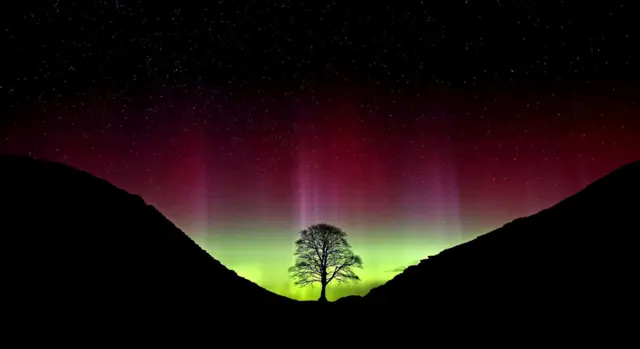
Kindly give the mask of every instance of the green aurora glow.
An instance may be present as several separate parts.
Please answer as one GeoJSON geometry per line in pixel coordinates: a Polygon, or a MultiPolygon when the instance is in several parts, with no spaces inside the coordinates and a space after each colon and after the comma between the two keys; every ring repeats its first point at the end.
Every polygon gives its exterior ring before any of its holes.
{"type": "MultiPolygon", "coordinates": [[[[300,288],[294,284],[286,271],[294,262],[293,252],[296,232],[274,234],[254,235],[244,230],[236,234],[219,235],[213,234],[204,234],[192,236],[195,241],[219,261],[240,275],[275,293],[298,300],[316,300],[320,294],[320,286],[300,288]]],[[[467,240],[462,238],[456,239],[450,234],[440,233],[438,238],[419,230],[402,231],[394,234],[383,233],[373,234],[368,230],[366,235],[356,231],[347,231],[354,252],[360,255],[364,262],[364,269],[357,271],[362,281],[356,284],[330,284],[327,289],[327,296],[330,301],[349,295],[364,295],[372,288],[382,284],[401,272],[403,268],[417,263],[422,259],[467,240]]]]}

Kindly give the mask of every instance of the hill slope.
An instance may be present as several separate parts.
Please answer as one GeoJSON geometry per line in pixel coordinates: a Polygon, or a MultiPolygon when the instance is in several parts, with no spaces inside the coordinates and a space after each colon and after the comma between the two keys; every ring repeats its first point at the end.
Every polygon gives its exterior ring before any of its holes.
{"type": "Polygon", "coordinates": [[[234,303],[252,307],[268,304],[288,304],[293,301],[272,293],[237,275],[213,258],[153,207],[146,204],[140,197],[127,193],[96,177],[60,164],[13,156],[0,156],[0,187],[2,246],[6,269],[3,279],[4,292],[12,295],[15,306],[33,308],[41,307],[63,307],[66,311],[86,309],[93,311],[119,311],[184,309],[197,305],[198,311],[211,307],[226,308],[234,303]]]}
{"type": "Polygon", "coordinates": [[[408,268],[384,285],[370,291],[363,299],[370,304],[417,307],[421,309],[476,308],[499,310],[528,308],[534,310],[550,309],[559,310],[580,308],[591,311],[617,305],[623,306],[632,298],[637,272],[638,256],[635,236],[640,230],[640,161],[622,167],[554,206],[528,217],[518,219],[502,227],[468,242],[444,251],[408,268]]]}

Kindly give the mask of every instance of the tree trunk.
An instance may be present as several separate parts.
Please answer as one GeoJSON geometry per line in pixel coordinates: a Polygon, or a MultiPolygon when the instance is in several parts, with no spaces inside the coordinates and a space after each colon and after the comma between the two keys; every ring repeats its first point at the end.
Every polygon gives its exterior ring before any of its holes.
{"type": "Polygon", "coordinates": [[[320,299],[319,297],[318,301],[321,302],[325,302],[327,301],[326,296],[326,284],[324,281],[322,284],[320,299]]]}
{"type": "Polygon", "coordinates": [[[326,297],[326,293],[327,279],[326,269],[325,268],[325,272],[322,273],[321,278],[321,293],[320,297],[318,301],[321,302],[325,302],[327,301],[326,297]]]}

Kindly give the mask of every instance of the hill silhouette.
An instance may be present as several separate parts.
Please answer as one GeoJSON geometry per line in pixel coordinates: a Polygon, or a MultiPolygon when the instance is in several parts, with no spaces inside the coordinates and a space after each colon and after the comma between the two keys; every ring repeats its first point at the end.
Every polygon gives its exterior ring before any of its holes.
{"type": "Polygon", "coordinates": [[[606,312],[625,309],[636,297],[636,285],[638,247],[635,243],[640,221],[640,160],[622,167],[553,206],[529,217],[517,219],[495,230],[468,242],[443,251],[408,268],[382,286],[373,289],[360,300],[371,306],[384,306],[399,309],[421,309],[444,312],[481,310],[487,312],[518,312],[524,315],[542,311],[548,314],[573,314],[584,313],[593,316],[606,312]]]}
{"type": "Polygon", "coordinates": [[[40,313],[49,308],[62,309],[67,314],[77,311],[87,311],[96,314],[124,311],[128,314],[152,311],[166,313],[170,311],[190,309],[199,312],[213,308],[218,314],[230,306],[252,307],[296,303],[292,300],[274,294],[239,276],[212,257],[152,206],[148,205],[138,196],[130,194],[92,175],[61,164],[14,156],[0,156],[0,199],[2,207],[2,255],[6,259],[3,280],[4,299],[24,313],[30,310],[40,313]]]}
{"type": "MultiPolygon", "coordinates": [[[[299,312],[305,307],[319,307],[313,302],[297,302],[270,292],[230,271],[200,247],[152,206],[141,199],[89,174],[61,164],[15,156],[0,156],[0,200],[2,207],[3,300],[5,313],[10,310],[25,317],[46,314],[91,314],[86,319],[104,317],[109,313],[148,314],[211,313],[221,316],[233,312],[254,317],[264,305],[299,312]]],[[[622,167],[554,206],[528,217],[518,219],[473,240],[446,250],[409,267],[385,284],[373,289],[363,297],[346,297],[328,306],[322,318],[337,313],[347,314],[356,307],[369,312],[394,309],[404,313],[421,314],[427,311],[433,318],[443,314],[465,314],[510,311],[531,315],[532,311],[556,314],[566,312],[598,314],[613,309],[625,309],[636,295],[637,251],[635,235],[638,231],[640,187],[640,161],[622,167]]],[[[365,322],[381,324],[389,321],[367,315],[365,322]]],[[[262,312],[268,318],[284,313],[262,312]]]]}

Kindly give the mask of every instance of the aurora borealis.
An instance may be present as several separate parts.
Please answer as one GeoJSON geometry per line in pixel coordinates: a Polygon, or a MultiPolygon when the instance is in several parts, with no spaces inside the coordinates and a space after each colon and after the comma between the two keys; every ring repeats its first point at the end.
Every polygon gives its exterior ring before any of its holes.
{"type": "Polygon", "coordinates": [[[362,284],[328,287],[328,299],[356,293],[360,294],[392,277],[403,267],[504,224],[510,220],[546,208],[621,165],[640,158],[640,90],[636,79],[638,61],[626,48],[637,47],[638,39],[623,9],[613,8],[602,24],[587,23],[588,14],[609,13],[600,8],[577,11],[565,24],[553,4],[497,10],[469,7],[459,19],[453,6],[472,6],[468,1],[452,1],[452,6],[424,5],[430,21],[399,7],[374,16],[372,9],[354,12],[335,4],[328,6],[334,17],[310,16],[320,10],[299,5],[236,7],[222,2],[207,11],[108,0],[81,10],[62,1],[36,9],[16,9],[2,36],[14,66],[2,66],[0,151],[56,160],[85,170],[146,199],[226,266],[269,290],[298,299],[317,299],[319,288],[295,288],[286,271],[293,261],[293,243],[301,229],[318,222],[327,222],[346,230],[354,251],[363,258],[362,284]]]}

